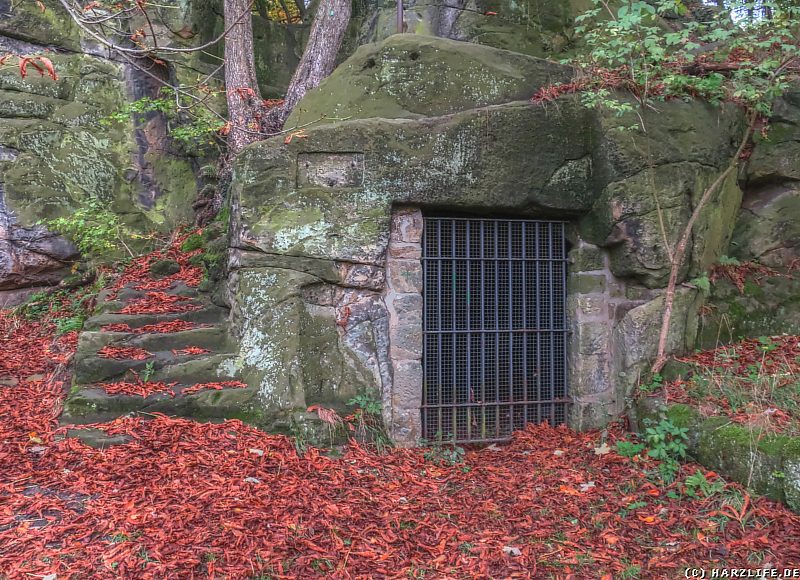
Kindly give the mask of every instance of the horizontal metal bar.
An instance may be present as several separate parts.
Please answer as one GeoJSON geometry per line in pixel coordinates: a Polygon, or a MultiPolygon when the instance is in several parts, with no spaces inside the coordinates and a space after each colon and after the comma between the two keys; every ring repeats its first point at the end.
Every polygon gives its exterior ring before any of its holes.
{"type": "Polygon", "coordinates": [[[478,409],[483,408],[508,407],[534,405],[565,404],[572,403],[571,399],[564,398],[558,399],[536,400],[500,401],[491,401],[483,403],[459,403],[431,404],[423,402],[421,409],[434,409],[467,408],[469,407],[478,409]]]}
{"type": "Polygon", "coordinates": [[[474,334],[478,335],[483,334],[495,334],[499,333],[503,334],[514,333],[558,333],[568,335],[572,332],[568,329],[540,329],[524,328],[520,329],[512,328],[495,327],[486,329],[451,329],[429,330],[424,330],[423,333],[427,335],[450,334],[474,334]]]}
{"type": "Polygon", "coordinates": [[[443,256],[429,256],[423,255],[422,260],[428,262],[436,262],[445,261],[450,262],[454,261],[459,262],[491,262],[516,263],[520,262],[531,263],[548,263],[552,262],[559,263],[568,263],[569,258],[528,258],[506,257],[491,258],[483,257],[443,256]]]}
{"type": "Polygon", "coordinates": [[[425,222],[456,222],[463,221],[493,223],[523,223],[554,224],[559,224],[566,225],[570,222],[558,220],[542,220],[522,218],[484,218],[462,217],[447,217],[425,216],[425,222]]]}

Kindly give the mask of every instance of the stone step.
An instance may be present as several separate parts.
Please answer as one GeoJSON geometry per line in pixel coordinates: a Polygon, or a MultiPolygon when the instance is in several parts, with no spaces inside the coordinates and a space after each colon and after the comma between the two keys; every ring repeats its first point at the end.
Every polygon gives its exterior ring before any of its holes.
{"type": "MultiPolygon", "coordinates": [[[[79,338],[74,367],[73,386],[65,402],[61,422],[66,425],[83,425],[108,421],[132,413],[148,414],[159,413],[202,420],[217,420],[235,418],[257,421],[259,407],[255,402],[256,390],[252,388],[228,388],[183,394],[190,385],[235,380],[236,360],[226,329],[229,310],[211,304],[194,289],[179,283],[163,292],[191,298],[186,303],[199,305],[197,310],[160,314],[123,314],[118,311],[145,296],[147,291],[126,287],[100,297],[94,316],[88,319],[79,338]],[[148,381],[173,384],[169,392],[154,393],[148,396],[109,394],[103,388],[104,384],[116,382],[137,382],[137,376],[144,379],[146,372],[148,381]],[[106,346],[143,349],[152,355],[143,360],[105,358],[97,354],[106,346]],[[197,328],[172,332],[135,332],[145,326],[181,321],[196,323],[197,328]],[[196,355],[174,353],[190,347],[197,347],[210,351],[196,355]],[[130,330],[118,331],[102,330],[106,325],[125,324],[130,330]]],[[[87,440],[88,444],[103,446],[124,443],[125,437],[109,437],[93,428],[75,429],[72,436],[87,440]]]]}
{"type": "Polygon", "coordinates": [[[111,395],[102,390],[102,385],[90,385],[74,387],[66,400],[60,420],[62,425],[80,425],[105,422],[124,415],[141,413],[143,414],[162,413],[169,416],[188,417],[200,420],[237,418],[248,421],[256,421],[259,417],[255,388],[226,388],[218,390],[205,390],[185,395],[180,392],[190,384],[181,384],[174,387],[174,397],[167,393],[157,393],[146,397],[118,394],[111,395]]]}
{"type": "Polygon", "coordinates": [[[179,361],[156,370],[151,380],[165,382],[175,382],[186,384],[232,380],[236,379],[236,355],[229,353],[225,354],[207,355],[200,357],[189,357],[188,359],[179,361]]]}
{"type": "MultiPolygon", "coordinates": [[[[124,287],[115,291],[101,291],[98,295],[95,306],[95,312],[100,313],[111,313],[116,312],[132,302],[146,297],[148,290],[138,290],[134,287],[124,287]]],[[[177,282],[171,287],[159,290],[151,290],[153,291],[191,298],[197,298],[198,292],[196,288],[189,287],[181,282],[177,282]]]]}
{"type": "Polygon", "coordinates": [[[227,368],[233,369],[232,363],[235,356],[231,353],[218,353],[195,356],[176,356],[170,351],[155,351],[150,358],[143,360],[118,359],[106,358],[95,355],[87,356],[76,355],[76,359],[73,384],[82,385],[125,380],[134,380],[131,370],[140,375],[150,365],[154,371],[150,379],[154,381],[180,381],[187,377],[194,382],[205,382],[229,379],[231,375],[227,368]]]}
{"type": "Polygon", "coordinates": [[[154,324],[179,320],[201,324],[213,324],[225,322],[230,310],[206,303],[201,309],[187,312],[162,314],[143,314],[133,315],[129,314],[107,313],[96,315],[89,318],[84,325],[84,330],[98,330],[104,326],[123,323],[135,329],[154,324]]]}
{"type": "Polygon", "coordinates": [[[192,346],[208,349],[213,353],[218,352],[229,352],[229,342],[227,334],[223,328],[212,326],[170,333],[144,333],[96,331],[85,331],[81,333],[77,349],[81,356],[92,356],[104,347],[110,345],[122,347],[132,347],[141,348],[150,352],[169,351],[186,348],[192,346]]]}

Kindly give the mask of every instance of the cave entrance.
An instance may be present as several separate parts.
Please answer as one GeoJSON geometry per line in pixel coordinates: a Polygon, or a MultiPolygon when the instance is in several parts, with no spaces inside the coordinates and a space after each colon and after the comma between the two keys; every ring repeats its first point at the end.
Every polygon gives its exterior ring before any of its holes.
{"type": "Polygon", "coordinates": [[[514,219],[481,219],[425,216],[422,243],[423,289],[423,385],[421,414],[423,437],[427,440],[466,443],[508,440],[513,430],[546,420],[554,426],[567,420],[567,349],[568,331],[566,307],[567,246],[564,222],[514,219]]]}

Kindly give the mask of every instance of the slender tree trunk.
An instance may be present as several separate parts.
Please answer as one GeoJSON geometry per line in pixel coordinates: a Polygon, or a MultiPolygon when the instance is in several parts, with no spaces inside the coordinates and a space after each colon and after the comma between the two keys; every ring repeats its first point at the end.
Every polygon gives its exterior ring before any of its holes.
{"type": "Polygon", "coordinates": [[[664,306],[657,350],[656,358],[651,368],[651,373],[655,374],[661,371],[668,359],[667,352],[667,347],[675,296],[679,274],[686,252],[693,228],[702,211],[712,197],[724,183],[728,176],[738,168],[741,162],[741,157],[753,134],[758,117],[755,113],[751,113],[749,123],[736,152],[726,168],[704,192],[690,217],[672,254],[670,274],[664,300],[664,306]]]}
{"type": "Polygon", "coordinates": [[[261,138],[257,132],[259,128],[256,116],[261,108],[262,100],[255,72],[252,24],[252,19],[249,13],[252,6],[252,0],[224,0],[224,22],[232,22],[241,16],[244,11],[248,14],[231,28],[225,39],[224,53],[225,71],[225,81],[230,129],[228,135],[229,155],[235,155],[245,146],[261,138]]]}
{"type": "Polygon", "coordinates": [[[272,133],[282,130],[286,120],[296,105],[308,91],[316,87],[331,73],[351,16],[351,0],[321,0],[313,20],[308,41],[300,62],[290,82],[283,106],[270,110],[266,120],[266,130],[272,133]]]}

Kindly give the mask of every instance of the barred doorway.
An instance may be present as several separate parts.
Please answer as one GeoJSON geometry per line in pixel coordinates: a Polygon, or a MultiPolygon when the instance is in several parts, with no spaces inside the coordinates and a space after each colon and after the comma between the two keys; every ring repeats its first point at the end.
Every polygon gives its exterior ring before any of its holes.
{"type": "Polygon", "coordinates": [[[535,220],[425,217],[423,235],[423,364],[422,423],[423,437],[429,440],[461,443],[501,441],[509,438],[513,430],[546,420],[552,425],[565,423],[567,403],[567,342],[566,295],[567,253],[564,222],[535,220]]]}

